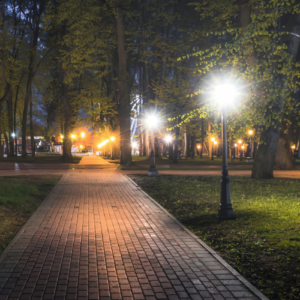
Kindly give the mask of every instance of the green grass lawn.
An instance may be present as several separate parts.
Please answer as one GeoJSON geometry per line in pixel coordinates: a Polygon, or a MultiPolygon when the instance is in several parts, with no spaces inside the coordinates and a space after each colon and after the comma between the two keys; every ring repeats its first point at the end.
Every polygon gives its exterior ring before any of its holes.
{"type": "Polygon", "coordinates": [[[260,180],[238,177],[231,177],[231,196],[234,210],[237,220],[219,222],[216,218],[220,196],[220,178],[204,176],[161,176],[157,178],[144,176],[131,176],[143,189],[186,226],[215,250],[230,264],[256,286],[266,295],[273,300],[299,299],[300,289],[300,181],[287,179],[260,180]]]}
{"type": "MultiPolygon", "coordinates": [[[[62,156],[63,155],[57,154],[36,154],[34,159],[31,155],[26,156],[28,157],[26,158],[22,158],[21,156],[15,157],[5,157],[0,159],[0,162],[15,162],[34,163],[40,163],[44,164],[55,163],[63,163],[62,156]]],[[[80,156],[74,156],[73,154],[73,163],[79,163],[82,157],[80,156]]]]}
{"type": "Polygon", "coordinates": [[[37,176],[26,176],[4,177],[0,177],[0,250],[0,254],[16,234],[49,193],[59,180],[61,176],[55,175],[41,175],[37,176]]]}

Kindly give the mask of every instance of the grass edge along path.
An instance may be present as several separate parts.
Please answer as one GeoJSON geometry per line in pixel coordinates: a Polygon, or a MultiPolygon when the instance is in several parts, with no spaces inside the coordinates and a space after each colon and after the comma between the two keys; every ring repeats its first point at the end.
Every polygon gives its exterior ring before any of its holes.
{"type": "Polygon", "coordinates": [[[55,186],[61,177],[60,175],[41,175],[37,176],[33,175],[27,176],[10,176],[0,177],[0,188],[1,192],[0,197],[0,255],[18,232],[55,186]]]}
{"type": "Polygon", "coordinates": [[[220,176],[162,176],[158,178],[132,175],[130,177],[144,190],[183,224],[206,243],[234,268],[268,297],[273,300],[293,300],[299,299],[300,287],[300,224],[299,220],[300,210],[300,181],[288,179],[263,180],[259,181],[248,178],[236,177],[231,177],[231,193],[233,205],[237,220],[220,222],[216,218],[220,194],[220,176]]]}
{"type": "MultiPolygon", "coordinates": [[[[29,154],[26,158],[20,157],[22,156],[12,157],[6,157],[0,158],[0,162],[6,162],[25,163],[29,163],[48,164],[65,163],[62,158],[62,154],[57,154],[51,153],[53,154],[36,154],[34,159],[29,154]]],[[[66,162],[69,163],[78,164],[82,158],[82,156],[73,155],[72,158],[72,162],[66,162]]]]}

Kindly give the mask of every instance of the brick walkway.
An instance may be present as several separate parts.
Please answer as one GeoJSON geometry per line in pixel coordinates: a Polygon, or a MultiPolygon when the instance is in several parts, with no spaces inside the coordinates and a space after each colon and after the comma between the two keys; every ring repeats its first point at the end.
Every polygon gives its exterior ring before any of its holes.
{"type": "Polygon", "coordinates": [[[191,235],[124,176],[116,172],[94,174],[66,174],[30,220],[12,246],[0,258],[4,258],[0,264],[0,299],[152,299],[229,299],[259,299],[234,275],[191,235]]]}

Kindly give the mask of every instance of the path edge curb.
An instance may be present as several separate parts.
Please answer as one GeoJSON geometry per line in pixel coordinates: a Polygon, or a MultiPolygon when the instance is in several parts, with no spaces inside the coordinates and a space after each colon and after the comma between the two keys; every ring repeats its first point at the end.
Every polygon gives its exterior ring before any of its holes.
{"type": "Polygon", "coordinates": [[[143,190],[141,189],[139,185],[130,178],[127,174],[122,174],[136,187],[148,198],[171,218],[185,231],[190,235],[202,246],[215,258],[227,269],[241,282],[252,292],[260,299],[263,300],[271,300],[268,298],[253,285],[239,273],[231,266],[219,255],[211,248],[197,236],[193,233],[187,228],[171,214],[163,207],[149,195],[143,190]]]}
{"type": "Polygon", "coordinates": [[[19,238],[27,228],[30,224],[32,220],[38,213],[41,209],[44,203],[45,204],[48,200],[49,202],[49,199],[56,191],[60,182],[61,182],[64,176],[69,175],[67,174],[63,174],[57,183],[46,197],[38,207],[29,218],[10,242],[0,255],[0,264],[1,264],[10,250],[12,248],[19,238]]]}

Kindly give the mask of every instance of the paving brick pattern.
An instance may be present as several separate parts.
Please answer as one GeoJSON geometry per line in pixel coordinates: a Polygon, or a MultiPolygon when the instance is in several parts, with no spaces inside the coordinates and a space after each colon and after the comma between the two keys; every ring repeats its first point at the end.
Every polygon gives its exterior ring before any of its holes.
{"type": "Polygon", "coordinates": [[[216,300],[229,299],[258,299],[249,290],[190,235],[147,197],[123,175],[116,173],[103,173],[96,174],[71,174],[65,175],[38,212],[32,219],[28,226],[6,255],[0,265],[0,300],[13,299],[163,299],[212,299],[216,300]]]}

